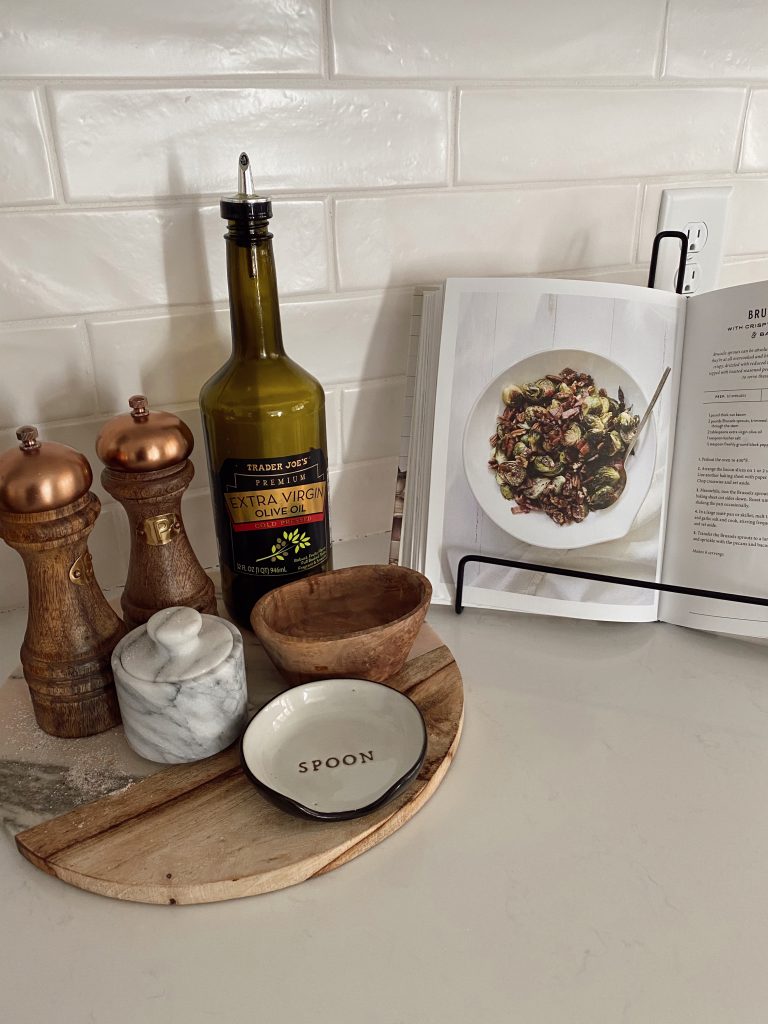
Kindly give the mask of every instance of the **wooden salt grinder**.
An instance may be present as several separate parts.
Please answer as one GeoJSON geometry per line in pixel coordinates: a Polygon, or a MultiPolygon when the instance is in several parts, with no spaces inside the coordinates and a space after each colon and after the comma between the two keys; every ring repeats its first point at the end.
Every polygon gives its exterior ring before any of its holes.
{"type": "Polygon", "coordinates": [[[94,576],[87,541],[100,510],[100,500],[89,490],[93,473],[85,457],[67,445],[37,440],[37,428],[25,425],[16,431],[21,445],[0,455],[0,536],[22,556],[28,577],[28,623],[21,651],[22,667],[30,692],[37,725],[52,736],[73,738],[96,734],[119,724],[120,716],[110,663],[112,649],[127,630],[107,602],[94,576]]]}
{"type": "Polygon", "coordinates": [[[149,412],[145,395],[137,395],[128,399],[132,412],[121,414],[106,423],[97,440],[96,452],[105,466],[101,478],[103,486],[126,510],[130,526],[131,540],[129,570],[121,601],[126,624],[132,628],[144,623],[157,611],[172,606],[190,606],[202,613],[217,614],[214,586],[196,558],[184,529],[181,512],[181,499],[195,472],[189,457],[195,443],[188,426],[174,414],[161,411],[149,412]]]}

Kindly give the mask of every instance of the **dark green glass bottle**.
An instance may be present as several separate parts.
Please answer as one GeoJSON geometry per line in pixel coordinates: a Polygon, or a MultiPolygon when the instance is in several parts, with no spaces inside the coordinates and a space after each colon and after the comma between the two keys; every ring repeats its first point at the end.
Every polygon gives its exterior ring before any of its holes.
{"type": "Polygon", "coordinates": [[[200,396],[220,560],[223,595],[228,612],[240,626],[250,627],[249,616],[255,602],[273,587],[332,568],[328,510],[327,452],[324,391],[318,381],[287,356],[283,348],[272,238],[267,226],[272,214],[270,199],[254,195],[247,154],[240,154],[239,194],[221,199],[221,214],[227,221],[226,247],[233,352],[225,364],[204,384],[200,396]]]}

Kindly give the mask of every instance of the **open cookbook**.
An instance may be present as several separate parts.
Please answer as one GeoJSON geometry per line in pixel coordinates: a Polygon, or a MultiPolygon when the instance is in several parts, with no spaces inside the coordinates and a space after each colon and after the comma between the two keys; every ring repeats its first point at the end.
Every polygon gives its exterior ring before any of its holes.
{"type": "MultiPolygon", "coordinates": [[[[403,502],[401,523],[397,506],[393,545],[396,561],[423,571],[432,581],[436,603],[454,602],[458,562],[463,555],[480,555],[715,592],[768,598],[768,281],[688,297],[634,286],[552,279],[449,279],[442,287],[425,290],[414,319],[398,486],[403,502]],[[667,367],[670,371],[646,422],[641,421],[667,367]]],[[[768,607],[505,567],[468,562],[462,601],[467,606],[620,621],[668,621],[701,629],[768,638],[768,607]]]]}

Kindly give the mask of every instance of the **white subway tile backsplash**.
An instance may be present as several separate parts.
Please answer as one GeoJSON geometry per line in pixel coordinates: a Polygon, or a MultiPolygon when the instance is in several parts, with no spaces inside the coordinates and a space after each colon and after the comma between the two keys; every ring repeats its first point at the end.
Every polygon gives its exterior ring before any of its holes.
{"type": "Polygon", "coordinates": [[[734,185],[729,207],[729,213],[724,246],[724,254],[729,256],[765,253],[768,249],[768,177],[761,179],[737,179],[734,185]]]}
{"type": "Polygon", "coordinates": [[[540,273],[553,270],[596,267],[631,262],[638,190],[634,184],[483,192],[456,191],[449,193],[337,200],[336,209],[340,286],[359,289],[404,284],[423,284],[458,275],[473,276],[540,273]]]}
{"type": "Polygon", "coordinates": [[[125,539],[129,547],[127,515],[117,503],[108,506],[103,507],[89,538],[89,549],[92,555],[95,575],[100,586],[104,589],[120,586],[125,582],[128,566],[127,555],[123,554],[122,544],[125,539]]]}
{"type": "Polygon", "coordinates": [[[342,395],[340,390],[336,388],[325,389],[325,405],[328,466],[338,466],[342,460],[341,433],[341,403],[342,395]]]}
{"type": "Polygon", "coordinates": [[[750,97],[744,132],[744,140],[739,170],[750,172],[768,172],[768,111],[768,89],[754,90],[750,97]]]}
{"type": "Polygon", "coordinates": [[[752,260],[726,260],[722,265],[719,278],[719,288],[729,287],[752,283],[768,281],[768,256],[752,260]]]}
{"type": "Polygon", "coordinates": [[[468,183],[622,177],[731,170],[735,163],[745,91],[738,89],[521,89],[466,91],[461,94],[459,128],[458,181],[468,183]]]}
{"type": "Polygon", "coordinates": [[[196,311],[114,320],[89,320],[88,329],[91,338],[99,407],[104,412],[122,411],[130,394],[140,393],[148,395],[153,407],[196,401],[202,385],[225,360],[230,352],[229,315],[227,311],[196,311]]]}
{"type": "MultiPolygon", "coordinates": [[[[28,595],[26,574],[23,562],[19,554],[4,542],[0,541],[0,612],[26,604],[28,595]]],[[[4,445],[2,451],[8,446],[4,445]]]]}
{"type": "Polygon", "coordinates": [[[390,546],[390,533],[386,532],[357,538],[343,542],[338,542],[333,545],[333,565],[334,569],[366,564],[383,564],[388,562],[390,546]]]}
{"type": "Polygon", "coordinates": [[[362,463],[356,463],[330,472],[330,516],[332,537],[334,541],[343,541],[391,530],[397,468],[397,458],[391,458],[362,463]]]}
{"type": "Polygon", "coordinates": [[[395,456],[399,451],[405,388],[405,377],[392,380],[371,381],[343,388],[342,395],[343,456],[345,463],[395,456]]]}
{"type": "Polygon", "coordinates": [[[66,195],[73,199],[112,198],[236,192],[238,153],[244,149],[251,153],[257,190],[362,187],[445,183],[447,179],[449,91],[410,89],[223,89],[177,88],[171,89],[56,91],[52,96],[66,195]]]}
{"type": "Polygon", "coordinates": [[[96,396],[87,337],[82,323],[76,321],[52,326],[0,327],[0,426],[13,427],[22,423],[47,421],[88,416],[96,411],[96,396]]]}
{"type": "MultiPolygon", "coordinates": [[[[89,319],[99,410],[107,413],[123,409],[130,393],[146,393],[155,407],[196,401],[202,385],[227,357],[231,346],[228,309],[178,312],[120,318],[89,319]]],[[[282,303],[281,313],[286,351],[324,384],[394,376],[405,372],[412,295],[402,289],[368,296],[343,297],[282,303]]]]}
{"type": "Polygon", "coordinates": [[[561,277],[574,278],[581,280],[602,281],[620,284],[628,284],[646,287],[648,276],[648,268],[643,266],[633,266],[620,268],[603,268],[593,271],[579,271],[572,273],[553,275],[561,277]]]}
{"type": "Polygon", "coordinates": [[[501,79],[618,76],[652,76],[661,40],[665,11],[665,0],[614,0],[609,12],[600,0],[515,0],[485,0],[482,5],[464,3],[460,0],[383,0],[377,3],[361,3],[357,0],[330,0],[335,72],[347,76],[487,78],[501,79]]]}
{"type": "MultiPolygon", "coordinates": [[[[106,209],[0,213],[0,321],[161,305],[202,304],[227,298],[223,228],[217,207],[178,206],[153,209],[106,209]]],[[[324,204],[320,201],[293,201],[275,203],[275,251],[282,294],[327,290],[328,276],[324,204]]]]}
{"type": "Polygon", "coordinates": [[[41,123],[34,92],[30,90],[7,89],[0,92],[0,136],[3,141],[3,159],[0,165],[0,204],[11,204],[52,199],[54,194],[41,123]]]}
{"type": "Polygon", "coordinates": [[[726,0],[671,0],[667,38],[666,76],[673,78],[719,79],[768,79],[768,36],[765,20],[765,6],[762,0],[749,0],[731,3],[726,0]]]}
{"type": "Polygon", "coordinates": [[[393,289],[371,295],[345,296],[316,300],[294,301],[282,307],[283,331],[286,349],[292,357],[324,383],[353,381],[400,375],[405,372],[413,291],[406,289],[393,289]]]}
{"type": "Polygon", "coordinates": [[[182,4],[170,2],[159,4],[154,0],[132,0],[131,4],[103,3],[96,10],[85,0],[57,0],[54,10],[46,0],[28,0],[14,5],[0,38],[0,67],[6,76],[166,76],[247,73],[319,73],[322,67],[321,46],[322,0],[228,0],[226,10],[206,0],[187,0],[182,4]]]}
{"type": "Polygon", "coordinates": [[[210,491],[201,489],[186,492],[182,500],[182,513],[185,529],[193,549],[201,565],[205,568],[211,568],[218,565],[218,554],[210,491]]]}
{"type": "Polygon", "coordinates": [[[192,207],[175,211],[115,210],[32,212],[0,215],[0,263],[5,269],[0,285],[0,318],[11,319],[72,313],[92,309],[106,309],[166,303],[172,301],[210,301],[211,293],[206,264],[201,213],[192,207]]]}

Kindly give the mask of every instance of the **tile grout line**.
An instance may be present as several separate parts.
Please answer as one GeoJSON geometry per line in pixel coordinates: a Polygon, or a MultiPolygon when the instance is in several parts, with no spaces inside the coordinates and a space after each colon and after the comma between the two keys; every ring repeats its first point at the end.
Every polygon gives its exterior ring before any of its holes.
{"type": "MultiPolygon", "coordinates": [[[[169,319],[182,316],[213,315],[226,313],[228,308],[226,300],[218,300],[212,303],[146,306],[70,313],[48,314],[39,317],[17,318],[0,322],[0,339],[4,333],[51,329],[83,321],[89,326],[92,321],[107,324],[148,319],[169,319]]],[[[418,282],[376,286],[347,287],[337,292],[294,293],[281,300],[281,307],[372,299],[411,292],[416,287],[438,284],[438,281],[422,280],[418,282]]],[[[636,258],[629,262],[565,268],[559,267],[544,271],[529,271],[515,275],[520,277],[577,275],[584,274],[590,276],[625,273],[647,268],[648,259],[639,257],[639,249],[636,258]]],[[[724,254],[724,261],[744,263],[768,260],[768,249],[724,254]]]]}
{"type": "MultiPolygon", "coordinates": [[[[640,250],[642,226],[647,206],[648,192],[648,185],[643,185],[640,190],[640,193],[635,225],[634,254],[634,259],[636,265],[640,262],[640,250]]],[[[650,252],[648,255],[648,261],[650,261],[650,252]]]]}
{"type": "MultiPolygon", "coordinates": [[[[126,408],[109,406],[109,408],[100,408],[95,412],[85,415],[56,419],[36,418],[36,425],[43,431],[55,431],[75,429],[91,425],[97,427],[114,416],[125,412],[126,408]]],[[[341,397],[345,390],[352,389],[366,390],[381,385],[404,381],[406,377],[402,374],[376,377],[334,381],[322,385],[324,390],[338,396],[340,406],[341,397]]],[[[199,413],[199,401],[194,396],[187,399],[174,401],[159,401],[165,410],[180,416],[190,413],[199,413]]],[[[13,431],[16,427],[16,423],[0,423],[0,435],[4,431],[13,431]]]]}
{"type": "Polygon", "coordinates": [[[331,0],[321,0],[322,5],[321,24],[321,32],[323,51],[324,79],[330,82],[334,77],[332,16],[331,15],[331,0]]]}
{"type": "Polygon", "coordinates": [[[737,139],[735,158],[733,173],[738,175],[744,156],[744,150],[746,145],[747,133],[747,125],[753,97],[754,90],[750,88],[747,91],[742,111],[737,139]]]}
{"type": "Polygon", "coordinates": [[[329,31],[328,75],[323,72],[257,72],[164,76],[118,75],[112,76],[0,75],[0,89],[47,88],[63,92],[110,92],[236,89],[247,90],[292,88],[323,91],[361,89],[376,91],[424,91],[447,90],[454,88],[489,91],[502,90],[631,90],[658,91],[666,89],[706,91],[744,88],[754,84],[754,76],[712,77],[657,77],[667,69],[661,66],[663,56],[666,65],[668,42],[665,22],[662,53],[661,42],[654,56],[653,69],[648,75],[572,75],[557,77],[475,77],[464,75],[389,76],[385,75],[345,75],[333,71],[332,50],[333,38],[332,27],[329,31]]]}
{"type": "Polygon", "coordinates": [[[667,82],[665,78],[668,58],[669,34],[669,29],[671,14],[671,8],[672,0],[666,0],[659,50],[656,61],[655,68],[655,75],[659,82],[666,86],[667,82]]]}
{"type": "MultiPolygon", "coordinates": [[[[485,193],[545,192],[569,189],[615,188],[639,184],[686,184],[737,176],[735,172],[727,168],[721,167],[678,172],[663,172],[652,174],[626,174],[609,177],[542,178],[474,181],[458,183],[450,188],[445,182],[425,183],[409,183],[379,186],[369,184],[329,186],[309,190],[283,191],[271,188],[270,196],[284,204],[323,203],[328,197],[339,201],[395,199],[401,197],[485,193]]],[[[113,200],[96,198],[71,200],[61,204],[52,204],[38,201],[0,205],[0,216],[89,213],[172,212],[181,208],[202,212],[217,209],[219,193],[123,197],[113,200]]],[[[748,172],[738,172],[738,180],[768,181],[768,165],[765,169],[748,172]]]]}
{"type": "Polygon", "coordinates": [[[98,381],[98,375],[96,367],[95,349],[95,342],[89,322],[85,317],[81,320],[85,334],[91,371],[91,376],[93,396],[97,412],[93,415],[101,415],[102,405],[101,391],[98,381]]]}
{"type": "MultiPolygon", "coordinates": [[[[47,88],[43,86],[34,90],[34,96],[42,131],[45,151],[54,194],[54,211],[59,209],[66,204],[66,195],[64,186],[62,170],[59,161],[52,113],[47,88]]],[[[0,207],[0,213],[4,209],[0,207]]]]}
{"type": "Polygon", "coordinates": [[[334,295],[339,295],[341,288],[339,263],[338,254],[338,242],[336,228],[336,217],[335,198],[330,195],[325,198],[324,209],[324,220],[326,235],[326,258],[328,262],[329,280],[328,279],[329,292],[334,295]]]}
{"type": "Polygon", "coordinates": [[[460,159],[459,138],[459,128],[461,93],[461,89],[457,86],[451,91],[450,100],[450,122],[448,136],[448,181],[450,189],[455,189],[459,182],[459,163],[460,159]]]}
{"type": "MultiPolygon", "coordinates": [[[[229,310],[228,300],[224,299],[200,303],[180,303],[176,305],[160,304],[153,306],[126,307],[107,310],[92,310],[83,312],[54,314],[28,318],[0,321],[0,331],[54,327],[71,324],[82,319],[87,322],[112,323],[125,320],[158,319],[173,316],[190,316],[212,314],[226,314],[229,310]]],[[[388,295],[404,294],[413,290],[411,286],[406,284],[383,287],[334,292],[330,291],[299,293],[293,293],[280,298],[280,308],[310,304],[320,304],[338,301],[369,299],[382,299],[388,295]]]]}

